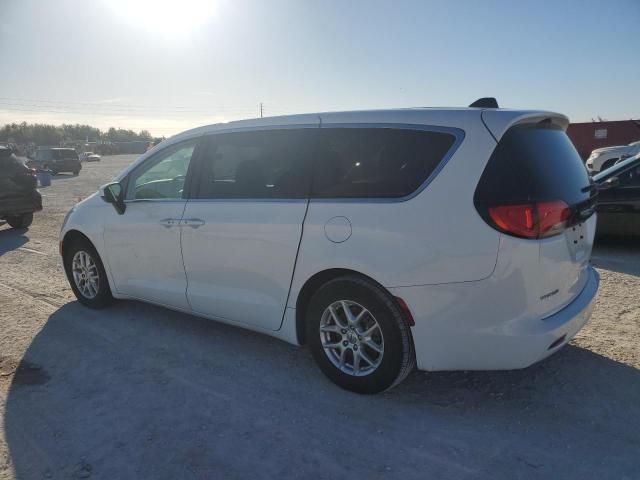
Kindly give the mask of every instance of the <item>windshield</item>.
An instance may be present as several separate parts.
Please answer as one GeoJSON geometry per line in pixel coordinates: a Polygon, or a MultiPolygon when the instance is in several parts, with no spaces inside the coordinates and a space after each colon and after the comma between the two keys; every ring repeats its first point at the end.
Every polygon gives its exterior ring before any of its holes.
{"type": "Polygon", "coordinates": [[[633,156],[628,158],[597,174],[597,175],[593,176],[593,180],[597,182],[603,179],[637,161],[640,160],[640,154],[633,156]]]}

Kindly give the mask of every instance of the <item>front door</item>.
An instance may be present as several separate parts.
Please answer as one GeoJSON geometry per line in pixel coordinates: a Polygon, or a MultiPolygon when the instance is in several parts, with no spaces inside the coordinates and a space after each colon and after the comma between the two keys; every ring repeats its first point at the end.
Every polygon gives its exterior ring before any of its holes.
{"type": "Polygon", "coordinates": [[[126,186],[125,197],[126,209],[123,215],[113,214],[106,223],[104,232],[107,257],[117,291],[122,294],[143,300],[187,310],[189,306],[186,297],[186,278],[180,250],[180,225],[186,202],[185,183],[197,141],[193,139],[165,148],[148,159],[131,173],[125,182],[126,186]]]}
{"type": "Polygon", "coordinates": [[[309,169],[313,129],[276,129],[265,131],[220,134],[209,137],[200,159],[198,197],[188,201],[183,218],[182,237],[183,258],[188,280],[188,299],[195,312],[223,320],[242,323],[274,331],[281,326],[302,233],[302,227],[308,203],[309,169]]]}

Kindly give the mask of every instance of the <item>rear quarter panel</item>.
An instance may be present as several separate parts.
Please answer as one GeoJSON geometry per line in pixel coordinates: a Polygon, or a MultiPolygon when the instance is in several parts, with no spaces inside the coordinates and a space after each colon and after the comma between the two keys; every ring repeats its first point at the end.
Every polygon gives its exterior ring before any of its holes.
{"type": "Polygon", "coordinates": [[[484,223],[476,211],[473,202],[473,195],[478,180],[496,143],[481,123],[480,111],[448,111],[408,110],[403,112],[331,114],[322,115],[322,126],[327,127],[341,123],[425,125],[456,128],[464,131],[464,139],[439,173],[424,190],[414,197],[404,201],[367,199],[329,200],[312,200],[309,205],[289,302],[289,307],[294,307],[299,291],[309,278],[320,271],[335,268],[351,269],[371,277],[386,287],[438,284],[478,280],[490,276],[495,267],[500,235],[484,223]],[[345,241],[336,244],[328,239],[325,230],[326,222],[335,217],[346,217],[351,225],[351,236],[345,241]]]}

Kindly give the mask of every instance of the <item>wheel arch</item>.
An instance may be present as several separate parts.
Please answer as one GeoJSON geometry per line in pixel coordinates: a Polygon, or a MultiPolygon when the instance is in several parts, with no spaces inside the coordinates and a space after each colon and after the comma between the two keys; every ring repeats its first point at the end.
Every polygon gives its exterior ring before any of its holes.
{"type": "Polygon", "coordinates": [[[300,345],[306,344],[305,314],[310,301],[314,294],[325,284],[337,278],[347,276],[357,276],[375,284],[392,298],[397,304],[404,315],[407,325],[412,326],[412,319],[410,314],[407,310],[403,300],[396,297],[386,288],[382,284],[371,277],[355,270],[344,268],[331,268],[316,273],[307,279],[300,290],[296,300],[296,313],[295,317],[296,323],[296,334],[297,340],[300,345]]]}
{"type": "Polygon", "coordinates": [[[88,242],[92,247],[98,251],[95,244],[91,240],[88,236],[78,230],[72,229],[66,232],[63,238],[60,243],[60,253],[64,260],[65,252],[66,248],[74,242],[79,241],[84,241],[88,242]]]}
{"type": "Polygon", "coordinates": [[[66,271],[65,253],[68,246],[77,241],[84,241],[89,243],[96,252],[105,270],[107,278],[111,291],[112,295],[117,295],[117,291],[115,287],[114,279],[112,277],[110,267],[103,254],[102,249],[103,245],[100,245],[93,241],[90,236],[76,228],[71,227],[68,231],[65,232],[61,240],[59,249],[63,265],[66,271]]]}

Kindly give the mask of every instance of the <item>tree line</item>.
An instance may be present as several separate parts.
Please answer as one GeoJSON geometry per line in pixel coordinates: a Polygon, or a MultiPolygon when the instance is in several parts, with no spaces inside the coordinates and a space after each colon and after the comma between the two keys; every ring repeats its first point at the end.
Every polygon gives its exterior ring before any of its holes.
{"type": "Polygon", "coordinates": [[[33,143],[40,146],[58,145],[65,142],[83,141],[96,142],[104,141],[113,142],[144,141],[155,140],[147,130],[142,130],[137,133],[132,130],[111,127],[105,131],[88,125],[74,124],[55,125],[23,122],[7,124],[0,129],[0,142],[10,142],[18,144],[28,144],[33,143]]]}

